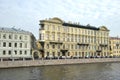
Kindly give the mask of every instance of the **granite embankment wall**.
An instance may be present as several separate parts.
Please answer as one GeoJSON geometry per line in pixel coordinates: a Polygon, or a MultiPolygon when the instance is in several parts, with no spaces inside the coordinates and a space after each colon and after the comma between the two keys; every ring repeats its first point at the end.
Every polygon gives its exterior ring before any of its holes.
{"type": "Polygon", "coordinates": [[[108,62],[120,62],[120,58],[97,58],[95,59],[66,59],[52,60],[36,60],[22,61],[4,61],[0,62],[0,68],[6,68],[21,67],[25,67],[36,66],[51,65],[55,65],[70,64],[74,64],[89,63],[93,63],[108,62]]]}

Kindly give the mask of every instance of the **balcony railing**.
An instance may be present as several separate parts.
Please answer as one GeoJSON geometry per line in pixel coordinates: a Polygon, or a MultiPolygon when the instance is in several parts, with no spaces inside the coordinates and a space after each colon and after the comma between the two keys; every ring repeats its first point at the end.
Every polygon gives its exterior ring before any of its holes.
{"type": "Polygon", "coordinates": [[[89,46],[89,44],[87,43],[77,43],[77,45],[85,46],[89,46]]]}
{"type": "Polygon", "coordinates": [[[96,52],[102,52],[102,50],[96,50],[96,52]]]}
{"type": "Polygon", "coordinates": [[[107,47],[109,45],[105,44],[100,44],[101,47],[107,47]]]}
{"type": "Polygon", "coordinates": [[[50,44],[63,44],[63,42],[57,41],[50,41],[50,44]]]}

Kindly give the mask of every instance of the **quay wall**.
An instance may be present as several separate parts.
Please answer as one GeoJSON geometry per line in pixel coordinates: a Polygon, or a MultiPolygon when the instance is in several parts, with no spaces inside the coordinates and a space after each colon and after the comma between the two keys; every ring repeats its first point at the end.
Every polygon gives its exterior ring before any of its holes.
{"type": "Polygon", "coordinates": [[[97,63],[112,62],[120,62],[120,58],[96,58],[94,59],[66,59],[52,60],[34,60],[20,61],[4,61],[0,62],[0,68],[8,68],[21,67],[25,67],[40,66],[52,65],[56,65],[71,64],[79,64],[84,63],[82,64],[87,63],[97,63]]]}

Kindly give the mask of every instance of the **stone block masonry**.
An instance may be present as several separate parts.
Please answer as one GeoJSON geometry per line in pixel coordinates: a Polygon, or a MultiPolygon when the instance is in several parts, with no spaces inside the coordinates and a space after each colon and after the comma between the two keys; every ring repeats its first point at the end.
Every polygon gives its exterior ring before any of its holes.
{"type": "Polygon", "coordinates": [[[81,64],[88,63],[97,63],[112,62],[120,62],[120,58],[97,58],[93,59],[66,59],[52,60],[35,60],[21,61],[4,61],[0,62],[0,68],[10,68],[21,67],[25,67],[40,66],[55,65],[72,64],[79,64],[83,63],[81,64]]]}

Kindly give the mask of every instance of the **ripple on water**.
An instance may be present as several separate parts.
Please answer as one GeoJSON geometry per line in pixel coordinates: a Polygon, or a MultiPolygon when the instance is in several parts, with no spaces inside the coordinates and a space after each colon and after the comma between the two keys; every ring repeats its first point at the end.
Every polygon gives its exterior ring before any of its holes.
{"type": "Polygon", "coordinates": [[[25,68],[21,68],[5,69],[0,69],[0,80],[120,80],[120,67],[119,69],[120,63],[96,63],[94,64],[87,64],[71,65],[67,65],[51,66],[34,67],[25,68]]]}

